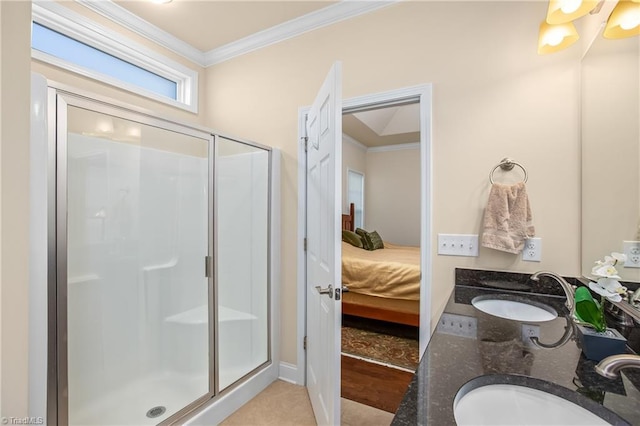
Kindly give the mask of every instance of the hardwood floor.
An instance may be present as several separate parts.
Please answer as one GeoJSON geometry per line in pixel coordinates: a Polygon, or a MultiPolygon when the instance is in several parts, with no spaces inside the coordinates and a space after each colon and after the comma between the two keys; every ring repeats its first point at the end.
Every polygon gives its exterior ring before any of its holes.
{"type": "Polygon", "coordinates": [[[394,414],[402,399],[413,376],[413,373],[373,363],[343,355],[341,361],[342,370],[341,389],[341,397],[377,408],[394,414]]]}

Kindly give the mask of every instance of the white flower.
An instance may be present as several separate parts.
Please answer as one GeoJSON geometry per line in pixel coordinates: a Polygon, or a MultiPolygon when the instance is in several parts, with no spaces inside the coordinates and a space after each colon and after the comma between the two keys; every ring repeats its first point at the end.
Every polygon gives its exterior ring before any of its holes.
{"type": "Polygon", "coordinates": [[[611,256],[618,262],[626,262],[627,258],[626,254],[616,252],[612,252],[611,256]]]}
{"type": "Polygon", "coordinates": [[[595,262],[596,267],[595,265],[592,269],[592,274],[597,277],[602,278],[613,278],[618,279],[622,278],[618,274],[618,272],[614,266],[619,262],[624,263],[627,259],[626,255],[621,253],[614,252],[609,256],[605,256],[604,262],[599,260],[595,262]]]}
{"type": "Polygon", "coordinates": [[[616,279],[608,277],[598,278],[597,282],[589,282],[589,288],[598,294],[605,297],[609,300],[615,302],[620,302],[622,299],[621,295],[626,293],[627,289],[619,283],[616,279]]]}
{"type": "Polygon", "coordinates": [[[592,269],[592,274],[597,277],[602,278],[613,278],[620,279],[621,277],[617,275],[617,271],[613,265],[605,263],[597,265],[592,269]]]}

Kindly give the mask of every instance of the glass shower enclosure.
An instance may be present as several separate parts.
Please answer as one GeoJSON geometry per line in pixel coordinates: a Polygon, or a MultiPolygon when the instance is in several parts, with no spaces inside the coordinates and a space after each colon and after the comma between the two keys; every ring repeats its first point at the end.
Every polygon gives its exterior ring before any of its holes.
{"type": "Polygon", "coordinates": [[[209,132],[67,93],[55,92],[56,205],[55,266],[55,279],[50,280],[50,307],[57,313],[49,328],[56,363],[51,363],[48,420],[53,424],[86,425],[169,424],[241,382],[270,361],[269,303],[270,150],[259,145],[214,135],[209,132]]]}

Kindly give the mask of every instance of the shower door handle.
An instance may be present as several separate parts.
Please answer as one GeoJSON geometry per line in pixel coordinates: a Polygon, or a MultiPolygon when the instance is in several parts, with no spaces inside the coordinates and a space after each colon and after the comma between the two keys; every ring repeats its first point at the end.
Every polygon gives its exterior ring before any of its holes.
{"type": "Polygon", "coordinates": [[[316,286],[315,288],[321,295],[325,294],[329,296],[331,298],[333,298],[333,287],[334,286],[330,285],[326,288],[321,288],[321,286],[316,286]]]}
{"type": "Polygon", "coordinates": [[[212,260],[211,256],[205,256],[205,276],[206,278],[210,278],[212,275],[212,260]]]}

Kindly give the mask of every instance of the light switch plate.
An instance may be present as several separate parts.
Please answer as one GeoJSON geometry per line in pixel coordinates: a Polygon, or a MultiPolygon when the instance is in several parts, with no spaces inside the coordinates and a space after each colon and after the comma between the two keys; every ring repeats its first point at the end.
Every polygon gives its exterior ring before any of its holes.
{"type": "Polygon", "coordinates": [[[473,257],[478,256],[478,234],[438,234],[438,255],[465,256],[469,256],[473,257]]]}

